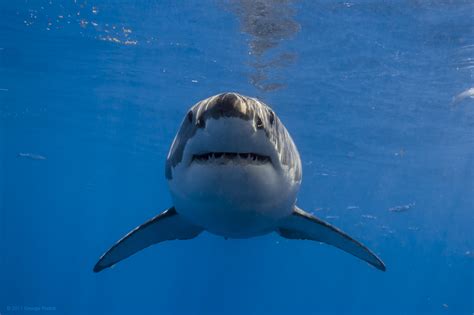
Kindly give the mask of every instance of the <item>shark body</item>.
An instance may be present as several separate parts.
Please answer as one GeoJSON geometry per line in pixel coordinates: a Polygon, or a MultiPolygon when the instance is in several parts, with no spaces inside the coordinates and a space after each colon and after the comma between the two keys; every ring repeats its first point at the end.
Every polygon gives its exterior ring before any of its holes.
{"type": "Polygon", "coordinates": [[[166,240],[191,239],[205,231],[228,238],[248,238],[275,232],[286,238],[312,240],[333,245],[355,256],[384,271],[386,267],[379,258],[363,245],[340,230],[297,207],[296,199],[302,178],[301,160],[296,147],[286,128],[272,109],[257,99],[234,93],[223,93],[200,101],[188,111],[172,144],[166,161],[165,172],[174,205],[155,217],[131,231],[110,248],[99,260],[94,268],[95,273],[105,269],[149,246],[166,240]]]}

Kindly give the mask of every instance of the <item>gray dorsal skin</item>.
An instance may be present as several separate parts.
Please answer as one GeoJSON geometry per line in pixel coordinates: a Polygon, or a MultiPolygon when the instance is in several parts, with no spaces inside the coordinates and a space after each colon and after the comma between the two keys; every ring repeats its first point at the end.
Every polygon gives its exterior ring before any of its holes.
{"type": "Polygon", "coordinates": [[[175,205],[131,231],[110,248],[99,260],[94,268],[95,273],[105,269],[149,246],[163,241],[192,239],[204,230],[228,238],[247,238],[265,234],[273,231],[285,238],[318,241],[334,246],[367,262],[383,272],[386,268],[382,261],[366,247],[337,228],[297,207],[295,203],[302,176],[301,163],[298,151],[287,130],[272,109],[259,100],[234,93],[222,93],[199,102],[188,111],[172,144],[166,161],[165,173],[175,205]]]}

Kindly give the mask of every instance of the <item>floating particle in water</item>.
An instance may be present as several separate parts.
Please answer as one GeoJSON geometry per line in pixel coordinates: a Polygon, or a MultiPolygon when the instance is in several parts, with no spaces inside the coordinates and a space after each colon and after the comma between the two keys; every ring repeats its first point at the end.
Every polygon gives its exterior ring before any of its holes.
{"type": "Polygon", "coordinates": [[[405,155],[405,151],[406,153],[405,149],[401,148],[399,151],[394,153],[395,156],[402,157],[402,159],[405,155]]]}
{"type": "Polygon", "coordinates": [[[378,218],[374,216],[369,214],[362,214],[361,216],[362,218],[374,220],[378,218]]]}
{"type": "Polygon", "coordinates": [[[445,303],[441,305],[445,308],[448,308],[449,306],[449,305],[445,303]]]}
{"type": "Polygon", "coordinates": [[[198,80],[191,80],[192,83],[198,83],[198,80]]]}
{"type": "Polygon", "coordinates": [[[469,250],[464,253],[465,256],[470,258],[474,258],[474,251],[471,251],[469,250]]]}
{"type": "Polygon", "coordinates": [[[97,7],[93,6],[92,9],[92,13],[94,14],[98,14],[99,11],[97,7]]]}
{"type": "Polygon", "coordinates": [[[125,45],[136,45],[138,42],[139,41],[133,40],[127,40],[122,43],[125,45]]]}
{"type": "Polygon", "coordinates": [[[403,212],[407,211],[415,206],[415,202],[414,202],[412,203],[411,203],[404,205],[397,206],[389,208],[388,211],[393,212],[403,212]]]}
{"type": "Polygon", "coordinates": [[[387,232],[383,234],[383,236],[388,238],[389,237],[393,236],[395,233],[393,230],[388,230],[390,231],[385,231],[387,232]]]}
{"type": "Polygon", "coordinates": [[[99,40],[113,42],[117,43],[121,43],[121,42],[118,38],[110,36],[102,36],[98,38],[101,39],[99,40]]]}
{"type": "Polygon", "coordinates": [[[339,219],[339,216],[332,215],[328,215],[324,217],[327,219],[339,219]]]}
{"type": "Polygon", "coordinates": [[[46,160],[46,157],[43,156],[38,154],[28,153],[23,153],[19,152],[17,156],[21,158],[28,158],[34,160],[46,160]]]}
{"type": "Polygon", "coordinates": [[[357,206],[347,206],[346,209],[349,210],[355,210],[360,208],[357,206]]]}
{"type": "MultiPolygon", "coordinates": [[[[124,41],[116,37],[112,37],[114,36],[106,35],[108,36],[99,36],[98,39],[102,41],[106,41],[120,44],[127,45],[137,45],[138,43],[138,41],[134,40],[126,40],[124,41]]],[[[107,32],[109,31],[105,30],[106,33],[109,33],[107,32]]]]}
{"type": "Polygon", "coordinates": [[[335,177],[337,174],[335,172],[328,170],[324,170],[320,172],[315,172],[316,177],[317,176],[321,176],[328,177],[328,176],[335,177]]]}

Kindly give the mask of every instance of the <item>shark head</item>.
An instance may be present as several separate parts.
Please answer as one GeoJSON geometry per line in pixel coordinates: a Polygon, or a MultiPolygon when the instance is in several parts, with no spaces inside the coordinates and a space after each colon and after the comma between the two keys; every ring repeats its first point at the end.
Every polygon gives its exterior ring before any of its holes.
{"type": "Polygon", "coordinates": [[[187,113],[173,142],[166,161],[165,174],[168,180],[173,180],[173,169],[179,165],[188,167],[195,163],[206,164],[210,166],[227,164],[226,162],[240,163],[244,167],[251,164],[260,164],[269,163],[276,169],[285,173],[296,181],[301,181],[301,164],[298,152],[287,130],[270,107],[257,99],[234,93],[223,93],[208,98],[194,105],[187,113]]]}
{"type": "MultiPolygon", "coordinates": [[[[272,109],[261,101],[235,93],[223,93],[208,98],[198,103],[189,109],[173,142],[167,158],[165,172],[177,211],[181,212],[195,223],[212,230],[212,225],[225,229],[225,234],[229,234],[229,225],[234,225],[236,220],[244,218],[242,212],[248,213],[253,219],[248,221],[255,222],[254,217],[268,209],[278,217],[278,207],[282,208],[282,216],[287,215],[295,201],[297,191],[301,181],[301,161],[295,145],[285,127],[272,109]],[[202,211],[211,211],[207,217],[216,223],[197,222],[203,217],[202,211]],[[197,205],[196,200],[202,200],[201,204],[197,205]],[[228,213],[236,213],[235,217],[228,213]],[[230,210],[225,213],[224,208],[230,210]]],[[[236,231],[243,232],[242,226],[236,226],[236,231]]]]}

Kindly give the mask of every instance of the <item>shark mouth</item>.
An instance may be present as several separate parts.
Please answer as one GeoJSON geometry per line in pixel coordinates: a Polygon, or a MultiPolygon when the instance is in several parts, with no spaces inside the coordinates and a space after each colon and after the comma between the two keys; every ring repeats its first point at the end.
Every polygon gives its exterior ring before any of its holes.
{"type": "Polygon", "coordinates": [[[193,155],[192,162],[205,163],[210,163],[225,164],[229,162],[239,163],[246,164],[261,164],[270,163],[271,161],[270,157],[264,155],[253,153],[247,153],[225,152],[207,152],[209,153],[199,154],[193,155]]]}

